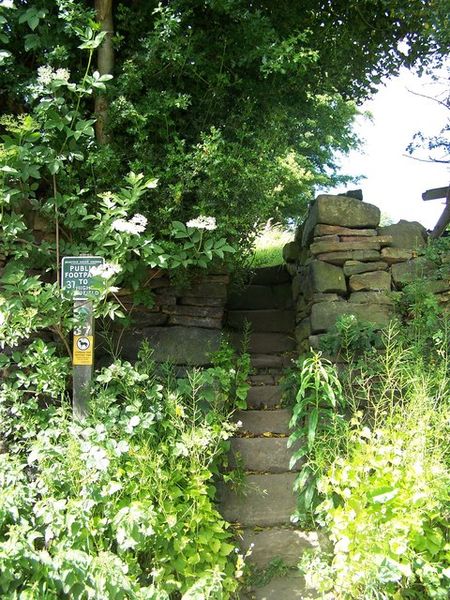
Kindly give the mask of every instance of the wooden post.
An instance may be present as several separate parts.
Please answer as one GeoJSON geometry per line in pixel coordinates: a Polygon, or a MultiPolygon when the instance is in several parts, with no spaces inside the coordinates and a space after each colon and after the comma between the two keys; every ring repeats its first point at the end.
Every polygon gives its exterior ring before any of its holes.
{"type": "Polygon", "coordinates": [[[94,340],[94,328],[93,307],[91,301],[81,300],[74,300],[74,314],[79,324],[74,331],[73,346],[73,413],[75,418],[83,420],[88,414],[90,387],[93,370],[94,340]]]}
{"type": "Polygon", "coordinates": [[[428,190],[422,194],[422,199],[425,201],[445,198],[445,206],[442,213],[430,235],[431,239],[437,239],[443,234],[450,222],[450,185],[446,187],[438,188],[428,190]]]}

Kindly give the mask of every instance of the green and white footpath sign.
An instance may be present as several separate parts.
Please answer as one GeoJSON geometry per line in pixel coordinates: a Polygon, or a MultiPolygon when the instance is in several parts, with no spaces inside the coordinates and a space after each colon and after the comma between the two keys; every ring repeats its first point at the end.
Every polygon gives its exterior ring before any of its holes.
{"type": "Polygon", "coordinates": [[[76,257],[72,256],[70,257],[63,257],[62,261],[61,278],[61,286],[62,288],[74,293],[74,300],[86,299],[90,296],[95,295],[99,295],[99,291],[92,288],[92,282],[93,276],[91,273],[91,268],[104,265],[104,258],[96,256],[82,256],[76,257]]]}
{"type": "Polygon", "coordinates": [[[99,290],[94,290],[92,268],[104,265],[104,258],[96,256],[71,256],[62,258],[61,279],[61,287],[73,293],[74,307],[74,314],[78,323],[73,336],[73,352],[72,356],[73,368],[73,411],[76,418],[83,419],[88,413],[88,402],[93,370],[94,354],[94,328],[93,307],[90,298],[99,295],[99,290]]]}

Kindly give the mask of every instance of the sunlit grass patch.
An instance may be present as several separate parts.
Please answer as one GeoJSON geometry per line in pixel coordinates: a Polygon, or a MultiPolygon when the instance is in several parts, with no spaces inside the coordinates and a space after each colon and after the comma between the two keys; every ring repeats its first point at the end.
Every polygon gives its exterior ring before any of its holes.
{"type": "Polygon", "coordinates": [[[269,221],[255,241],[254,254],[252,265],[254,267],[262,267],[279,265],[283,263],[282,251],[285,244],[293,240],[295,232],[287,230],[282,226],[278,224],[273,224],[269,221]]]}

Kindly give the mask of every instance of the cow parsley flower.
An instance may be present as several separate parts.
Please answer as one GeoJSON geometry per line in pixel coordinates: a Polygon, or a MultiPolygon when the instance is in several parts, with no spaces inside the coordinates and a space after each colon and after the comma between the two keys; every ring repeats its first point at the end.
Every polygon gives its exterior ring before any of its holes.
{"type": "Polygon", "coordinates": [[[190,228],[210,230],[211,232],[217,228],[216,221],[215,217],[208,217],[200,215],[198,218],[189,220],[185,225],[190,228]]]}
{"type": "Polygon", "coordinates": [[[145,228],[147,224],[147,220],[144,216],[140,214],[136,214],[128,221],[122,218],[116,219],[112,222],[112,227],[115,231],[129,233],[135,235],[137,235],[145,231],[145,228]]]}
{"type": "Polygon", "coordinates": [[[43,85],[47,85],[56,80],[68,82],[70,75],[70,71],[64,68],[58,68],[55,72],[50,65],[46,65],[38,68],[38,83],[43,85]]]}
{"type": "Polygon", "coordinates": [[[48,84],[52,81],[53,77],[53,69],[48,65],[44,66],[42,66],[38,68],[38,82],[44,85],[48,84]]]}

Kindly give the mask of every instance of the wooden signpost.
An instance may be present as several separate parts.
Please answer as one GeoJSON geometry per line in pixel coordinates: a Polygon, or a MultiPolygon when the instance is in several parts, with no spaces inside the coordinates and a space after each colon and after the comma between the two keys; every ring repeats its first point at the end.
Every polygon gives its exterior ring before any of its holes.
{"type": "Polygon", "coordinates": [[[425,191],[422,195],[422,199],[425,201],[440,199],[445,198],[445,205],[442,213],[438,221],[430,235],[433,239],[439,238],[445,231],[450,221],[450,185],[446,187],[436,188],[425,191]]]}
{"type": "Polygon", "coordinates": [[[76,418],[83,419],[88,413],[88,404],[90,384],[92,379],[94,356],[94,325],[93,310],[91,298],[99,293],[92,285],[93,276],[90,269],[104,264],[104,258],[93,256],[79,256],[77,257],[66,257],[62,258],[61,281],[61,287],[73,293],[74,307],[74,313],[77,323],[73,337],[73,413],[76,418]]]}

